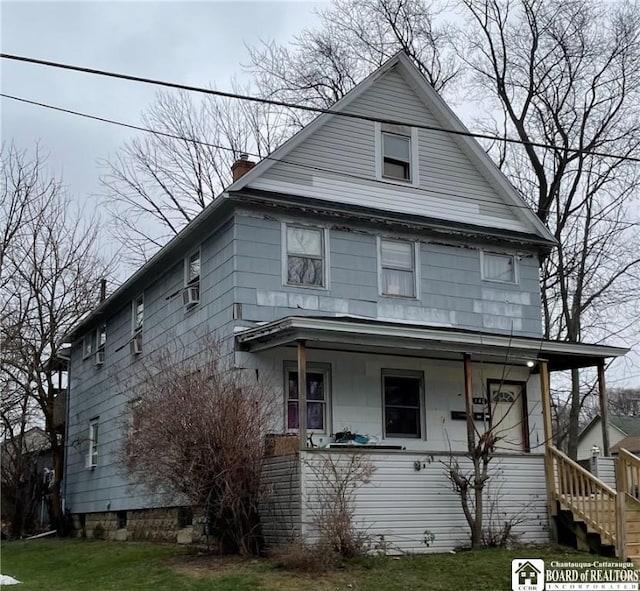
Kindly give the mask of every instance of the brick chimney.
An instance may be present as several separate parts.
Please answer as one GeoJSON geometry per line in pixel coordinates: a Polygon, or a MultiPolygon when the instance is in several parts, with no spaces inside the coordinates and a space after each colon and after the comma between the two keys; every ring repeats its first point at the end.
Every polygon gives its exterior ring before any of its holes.
{"type": "Polygon", "coordinates": [[[231,167],[232,174],[233,178],[233,183],[239,179],[256,165],[256,163],[249,160],[248,154],[245,153],[241,153],[238,160],[235,161],[231,167]]]}

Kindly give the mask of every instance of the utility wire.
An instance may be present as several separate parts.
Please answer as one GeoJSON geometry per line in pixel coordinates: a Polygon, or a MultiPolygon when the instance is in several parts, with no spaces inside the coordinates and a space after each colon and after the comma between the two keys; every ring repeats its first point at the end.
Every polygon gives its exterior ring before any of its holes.
{"type": "Polygon", "coordinates": [[[430,131],[439,132],[462,136],[523,145],[551,150],[605,157],[627,161],[640,162],[640,157],[620,155],[586,149],[563,147],[559,147],[555,145],[504,137],[493,135],[415,123],[402,122],[397,120],[378,118],[355,113],[339,112],[332,109],[299,104],[283,101],[199,87],[161,80],[78,66],[12,54],[0,53],[0,58],[67,70],[148,84],[228,98],[284,107],[322,114],[328,114],[348,118],[392,125],[409,126],[430,131]]]}
{"type": "MultiPolygon", "coordinates": [[[[230,147],[183,136],[103,117],[52,105],[0,92],[1,97],[36,106],[126,128],[178,140],[192,143],[236,154],[240,152],[230,147]]],[[[328,173],[339,177],[343,177],[361,181],[373,182],[386,185],[383,181],[376,179],[302,163],[274,157],[268,155],[264,156],[244,150],[240,151],[257,158],[285,164],[302,169],[328,173]]],[[[433,188],[428,190],[418,187],[411,187],[412,191],[432,195],[439,195],[450,199],[453,195],[433,188]]],[[[521,205],[503,202],[498,204],[506,207],[531,211],[530,207],[525,204],[521,205]]],[[[602,221],[615,222],[620,221],[601,216],[588,216],[592,221],[602,221]]],[[[496,205],[496,202],[476,196],[472,199],[476,202],[496,205]]],[[[640,222],[626,222],[627,227],[640,226],[640,222]]],[[[572,217],[587,218],[585,214],[572,214],[572,217]]]]}

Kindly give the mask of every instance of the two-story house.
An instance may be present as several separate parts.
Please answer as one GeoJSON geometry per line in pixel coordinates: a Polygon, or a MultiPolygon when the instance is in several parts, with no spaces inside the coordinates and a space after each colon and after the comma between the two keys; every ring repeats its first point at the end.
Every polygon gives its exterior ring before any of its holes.
{"type": "Polygon", "coordinates": [[[162,502],[131,484],[116,459],[131,393],[117,377],[173,339],[188,343],[204,327],[224,340],[238,367],[254,369],[270,378],[281,399],[280,433],[299,434],[300,452],[266,459],[265,473],[275,500],[265,504],[264,530],[273,544],[290,535],[311,535],[314,488],[318,484],[307,468],[314,453],[351,454],[353,448],[335,443],[336,432],[361,434],[359,450],[377,467],[369,483],[357,491],[357,522],[400,550],[426,551],[425,531],[429,531],[429,550],[449,550],[469,539],[459,501],[448,485],[442,459],[467,452],[470,434],[500,423],[501,435],[492,483],[495,510],[502,515],[524,515],[518,531],[527,542],[547,541],[549,500],[545,477],[545,449],[550,443],[549,371],[597,365],[626,351],[618,348],[547,341],[542,338],[538,258],[555,246],[554,238],[407,57],[399,53],[334,105],[256,166],[244,158],[234,164],[235,181],[185,229],[111,295],[68,336],[72,343],[65,490],[66,507],[81,523],[116,523],[123,538],[133,517],[156,512],[162,502]]]}

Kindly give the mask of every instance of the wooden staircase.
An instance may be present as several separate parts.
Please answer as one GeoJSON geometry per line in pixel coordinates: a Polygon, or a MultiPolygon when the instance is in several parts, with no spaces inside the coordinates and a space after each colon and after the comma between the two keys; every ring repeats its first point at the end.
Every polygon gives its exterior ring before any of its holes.
{"type": "Polygon", "coordinates": [[[612,554],[625,560],[629,558],[640,565],[640,477],[640,459],[623,449],[616,460],[616,490],[608,486],[556,448],[549,445],[546,451],[547,473],[547,486],[549,493],[549,506],[551,514],[559,525],[571,528],[579,546],[605,554],[612,554]]]}

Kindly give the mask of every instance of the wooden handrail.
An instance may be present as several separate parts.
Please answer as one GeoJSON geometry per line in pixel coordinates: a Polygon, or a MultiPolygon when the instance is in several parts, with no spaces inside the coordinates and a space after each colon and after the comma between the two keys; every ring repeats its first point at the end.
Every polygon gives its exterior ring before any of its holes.
{"type": "Polygon", "coordinates": [[[551,494],[552,498],[585,522],[589,528],[600,534],[601,540],[605,543],[616,545],[617,538],[616,507],[616,491],[602,482],[597,478],[555,447],[549,446],[547,450],[550,466],[551,480],[552,489],[551,494]]]}
{"type": "Polygon", "coordinates": [[[625,449],[621,448],[618,455],[617,483],[618,492],[623,492],[635,498],[640,498],[640,459],[625,449]]]}

